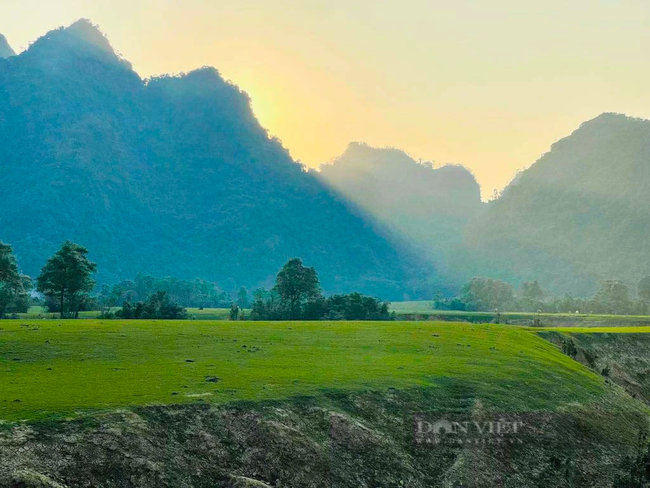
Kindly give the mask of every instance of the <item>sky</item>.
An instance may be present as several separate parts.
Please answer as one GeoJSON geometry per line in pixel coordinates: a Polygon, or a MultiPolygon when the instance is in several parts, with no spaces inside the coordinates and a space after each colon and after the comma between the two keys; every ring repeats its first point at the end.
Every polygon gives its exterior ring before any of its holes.
{"type": "Polygon", "coordinates": [[[482,187],[484,200],[506,185],[518,170],[528,167],[557,141],[602,112],[617,112],[650,119],[650,0],[399,0],[1,0],[0,5],[0,30],[18,52],[49,30],[85,17],[99,25],[117,51],[130,61],[141,76],[186,72],[205,65],[213,66],[250,95],[256,115],[271,134],[280,138],[294,158],[313,168],[334,158],[352,141],[402,148],[416,159],[464,165],[473,171],[482,187]]]}

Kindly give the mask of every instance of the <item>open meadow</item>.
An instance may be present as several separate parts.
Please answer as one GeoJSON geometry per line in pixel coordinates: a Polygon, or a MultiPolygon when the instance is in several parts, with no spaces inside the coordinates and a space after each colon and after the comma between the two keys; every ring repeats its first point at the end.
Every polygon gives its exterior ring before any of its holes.
{"type": "MultiPolygon", "coordinates": [[[[539,336],[534,329],[512,326],[422,322],[244,322],[215,321],[104,321],[88,320],[0,321],[0,419],[13,420],[69,415],[81,411],[158,404],[197,402],[225,403],[243,400],[265,400],[317,394],[326,390],[360,391],[428,387],[437,390],[438,408],[456,408],[479,399],[502,409],[554,409],[569,402],[594,400],[604,393],[604,379],[562,353],[556,346],[539,336]]],[[[650,328],[623,329],[614,328],[597,331],[650,333],[650,328]]]]}
{"type": "Polygon", "coordinates": [[[406,479],[412,487],[442,486],[444,480],[479,476],[476,486],[492,486],[505,472],[517,486],[592,486],[592,480],[601,480],[603,486],[636,476],[640,437],[648,428],[650,389],[647,354],[650,327],[548,328],[442,322],[290,322],[105,320],[1,320],[0,326],[0,486],[74,486],[86,479],[97,487],[110,475],[114,486],[268,486],[281,475],[289,486],[313,486],[306,480],[335,480],[338,486],[357,486],[360,478],[372,480],[372,486],[391,487],[406,479]],[[420,411],[429,418],[524,419],[525,431],[510,440],[518,443],[472,448],[447,443],[434,449],[414,447],[413,418],[420,411]],[[458,471],[458,461],[468,458],[484,467],[477,473],[471,464],[458,471]],[[571,465],[556,467],[559,458],[575,459],[571,465]],[[269,480],[268,484],[252,484],[251,478],[269,480]]]}

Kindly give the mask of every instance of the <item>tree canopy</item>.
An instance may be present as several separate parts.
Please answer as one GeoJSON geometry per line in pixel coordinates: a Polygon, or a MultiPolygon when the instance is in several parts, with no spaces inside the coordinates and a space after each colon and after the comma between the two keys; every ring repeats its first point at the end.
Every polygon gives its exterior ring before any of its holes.
{"type": "Polygon", "coordinates": [[[650,303],[650,276],[646,276],[639,281],[638,288],[638,295],[641,300],[647,303],[650,303]]]}
{"type": "Polygon", "coordinates": [[[7,312],[25,311],[27,298],[27,294],[25,288],[25,282],[29,280],[20,274],[17,262],[10,245],[0,242],[0,319],[7,312]]]}
{"type": "Polygon", "coordinates": [[[251,316],[252,320],[388,320],[393,317],[389,312],[387,302],[358,293],[353,293],[346,295],[333,295],[325,298],[321,291],[317,273],[315,268],[304,266],[301,259],[295,258],[288,261],[277,275],[275,287],[269,291],[259,289],[254,292],[254,302],[252,306],[251,316]]]}
{"type": "Polygon", "coordinates": [[[276,278],[276,282],[273,290],[277,293],[286,306],[289,312],[289,319],[295,319],[300,318],[301,308],[308,300],[312,300],[322,295],[319,280],[315,268],[304,266],[300,258],[293,258],[288,261],[279,272],[276,278]]]}
{"type": "Polygon", "coordinates": [[[60,314],[62,318],[67,312],[78,313],[81,302],[96,284],[91,275],[97,271],[97,265],[88,259],[88,250],[84,247],[67,240],[61,247],[46,263],[37,279],[37,289],[47,297],[58,299],[60,314]]]}

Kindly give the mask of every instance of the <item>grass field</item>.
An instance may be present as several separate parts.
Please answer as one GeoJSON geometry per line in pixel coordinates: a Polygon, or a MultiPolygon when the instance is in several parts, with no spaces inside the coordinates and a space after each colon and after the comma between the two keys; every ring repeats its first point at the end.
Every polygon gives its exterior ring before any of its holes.
{"type": "Polygon", "coordinates": [[[596,398],[604,392],[603,379],[567,357],[529,328],[504,326],[421,322],[293,322],[139,321],[59,320],[39,321],[9,320],[0,323],[0,419],[11,420],[67,415],[79,411],[141,405],[205,401],[223,403],[241,400],[278,399],[333,390],[378,390],[429,387],[438,389],[439,408],[463,408],[477,399],[503,409],[554,409],[569,402],[585,402],[596,398]]]}
{"type": "MultiPolygon", "coordinates": [[[[540,320],[543,327],[597,327],[620,326],[650,326],[650,316],[599,315],[593,314],[544,314],[517,312],[505,312],[498,315],[498,322],[515,325],[533,325],[536,320],[540,320]]],[[[396,313],[399,320],[412,321],[418,320],[481,323],[497,323],[497,313],[491,312],[441,311],[432,309],[433,301],[391,302],[390,310],[396,313]]],[[[230,313],[230,308],[187,308],[187,315],[189,320],[228,320],[230,313]]],[[[57,319],[57,314],[49,313],[42,307],[31,307],[27,314],[18,314],[18,318],[22,320],[57,319]]],[[[85,311],[80,313],[80,318],[89,319],[97,319],[101,316],[99,311],[85,311]]],[[[250,314],[250,309],[244,309],[244,318],[250,314]]]]}
{"type": "Polygon", "coordinates": [[[502,323],[507,323],[517,325],[533,325],[536,320],[540,320],[542,326],[600,327],[615,326],[650,326],[650,316],[559,313],[502,312],[498,314],[494,312],[473,312],[463,311],[433,310],[433,301],[412,301],[408,302],[399,302],[391,303],[390,308],[401,320],[463,321],[473,323],[494,323],[498,320],[502,323]]]}
{"type": "MultiPolygon", "coordinates": [[[[202,309],[196,308],[186,308],[188,319],[199,320],[224,320],[229,318],[230,313],[230,309],[226,308],[206,308],[202,309]]],[[[25,314],[18,314],[19,319],[25,320],[48,319],[57,319],[59,314],[47,312],[46,307],[32,306],[25,314]]],[[[89,319],[99,319],[101,311],[84,311],[79,313],[80,318],[89,319]]],[[[251,311],[246,309],[243,311],[246,316],[251,311]]],[[[121,308],[116,307],[111,310],[116,311],[121,308]]]]}

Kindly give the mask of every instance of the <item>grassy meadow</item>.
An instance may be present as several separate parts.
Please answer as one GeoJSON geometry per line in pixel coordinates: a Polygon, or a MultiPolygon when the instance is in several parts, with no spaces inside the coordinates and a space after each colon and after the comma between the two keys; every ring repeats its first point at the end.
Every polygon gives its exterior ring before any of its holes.
{"type": "Polygon", "coordinates": [[[564,327],[607,327],[630,326],[650,326],[650,316],[638,315],[616,315],[573,313],[540,313],[518,312],[502,312],[498,314],[494,312],[480,312],[441,310],[433,310],[433,301],[408,301],[391,303],[390,308],[391,312],[395,312],[398,318],[406,320],[460,321],[475,323],[490,323],[497,322],[518,325],[533,325],[538,319],[543,327],[559,326],[564,327]]]}
{"type": "MultiPolygon", "coordinates": [[[[229,318],[230,313],[230,309],[226,308],[206,308],[202,309],[196,308],[187,308],[186,310],[188,319],[195,320],[225,320],[229,318]]],[[[38,319],[58,319],[58,314],[48,312],[45,307],[37,306],[31,306],[27,312],[28,313],[18,314],[19,319],[35,320],[38,319]]],[[[80,318],[89,319],[98,319],[101,315],[101,311],[83,311],[78,313],[80,318]]],[[[114,312],[121,309],[115,306],[112,310],[114,312]]],[[[248,314],[251,310],[245,309],[244,314],[248,314]]]]}
{"type": "Polygon", "coordinates": [[[424,387],[437,389],[437,404],[431,408],[465,408],[477,399],[503,409],[555,409],[569,402],[588,402],[604,394],[604,379],[564,355],[530,328],[510,326],[415,322],[246,322],[214,321],[109,321],[89,320],[8,320],[0,322],[0,418],[6,420],[32,419],[53,416],[69,416],[77,412],[133,406],[203,401],[221,403],[237,401],[281,399],[335,390],[360,391],[424,387]]]}

